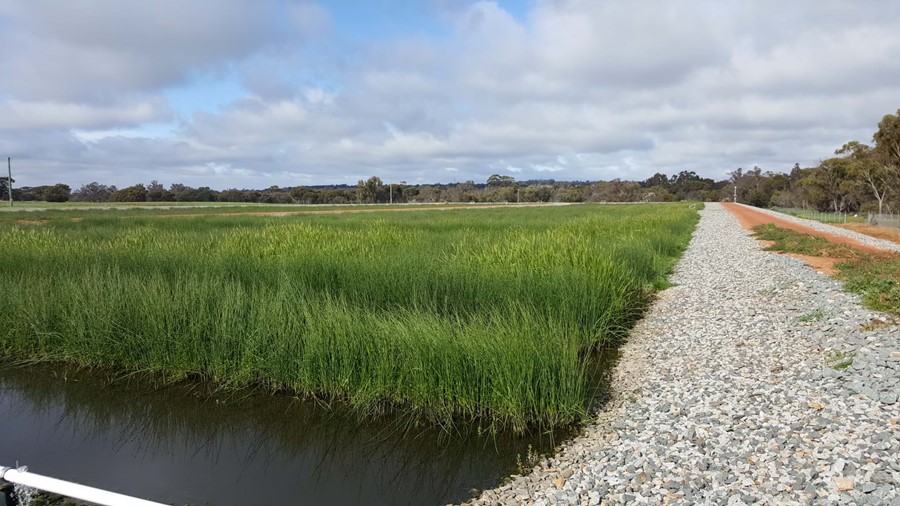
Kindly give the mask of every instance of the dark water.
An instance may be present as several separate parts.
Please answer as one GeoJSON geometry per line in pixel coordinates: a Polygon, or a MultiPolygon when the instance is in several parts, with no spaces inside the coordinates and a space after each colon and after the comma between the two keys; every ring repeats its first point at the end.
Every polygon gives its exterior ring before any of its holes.
{"type": "Polygon", "coordinates": [[[471,498],[471,490],[495,487],[529,453],[550,452],[565,434],[541,434],[524,437],[511,434],[479,435],[477,427],[458,427],[453,431],[412,427],[400,420],[361,421],[357,416],[285,396],[274,396],[259,392],[223,393],[195,383],[149,388],[145,381],[114,379],[103,373],[75,372],[48,366],[0,370],[0,466],[26,465],[33,472],[170,504],[255,505],[284,504],[443,504],[471,498]]]}

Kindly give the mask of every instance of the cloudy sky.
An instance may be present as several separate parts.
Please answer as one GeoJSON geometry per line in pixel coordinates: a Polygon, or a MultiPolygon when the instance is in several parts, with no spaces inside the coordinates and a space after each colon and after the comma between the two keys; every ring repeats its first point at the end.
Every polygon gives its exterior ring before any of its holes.
{"type": "Polygon", "coordinates": [[[850,139],[869,141],[879,118],[900,108],[900,2],[723,0],[695,1],[542,0],[492,1],[436,0],[305,1],[271,0],[0,0],[0,155],[12,156],[17,185],[100,182],[122,186],[153,180],[219,188],[348,183],[376,174],[386,181],[428,182],[483,181],[492,173],[562,180],[643,179],[655,173],[688,170],[719,179],[738,166],[788,171],[794,163],[813,164],[850,139]]]}

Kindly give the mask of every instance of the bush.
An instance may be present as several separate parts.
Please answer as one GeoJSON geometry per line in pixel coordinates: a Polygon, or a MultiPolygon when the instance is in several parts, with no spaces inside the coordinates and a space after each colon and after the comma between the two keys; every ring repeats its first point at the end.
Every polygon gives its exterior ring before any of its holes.
{"type": "Polygon", "coordinates": [[[48,202],[65,202],[69,201],[71,194],[71,190],[69,186],[64,184],[56,184],[45,191],[45,200],[48,202]]]}

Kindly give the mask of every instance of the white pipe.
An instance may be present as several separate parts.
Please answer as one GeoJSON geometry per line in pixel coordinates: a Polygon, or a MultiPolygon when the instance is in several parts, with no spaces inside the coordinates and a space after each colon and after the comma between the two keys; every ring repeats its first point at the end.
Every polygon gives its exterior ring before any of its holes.
{"type": "Polygon", "coordinates": [[[165,506],[160,503],[153,502],[103,490],[31,473],[24,468],[17,469],[13,468],[0,467],[0,480],[33,488],[63,496],[90,502],[106,506],[165,506]]]}

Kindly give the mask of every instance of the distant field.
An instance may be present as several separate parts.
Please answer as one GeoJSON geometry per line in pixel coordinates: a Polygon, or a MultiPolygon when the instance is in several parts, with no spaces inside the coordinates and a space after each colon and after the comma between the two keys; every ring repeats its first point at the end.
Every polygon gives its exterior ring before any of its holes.
{"type": "Polygon", "coordinates": [[[345,401],[367,412],[395,407],[442,424],[458,418],[486,420],[491,427],[556,427],[582,419],[593,399],[588,379],[592,349],[612,344],[626,333],[685,248],[698,216],[687,204],[664,205],[584,205],[519,208],[452,209],[439,212],[388,212],[270,216],[201,215],[192,219],[165,219],[135,211],[48,211],[48,222],[33,224],[0,217],[0,273],[5,283],[0,295],[0,355],[9,361],[64,361],[89,366],[109,366],[178,378],[197,375],[234,387],[252,385],[345,401]]]}
{"type": "Polygon", "coordinates": [[[228,206],[258,206],[279,205],[277,204],[238,203],[222,202],[77,202],[73,201],[65,202],[27,201],[15,201],[13,206],[9,207],[7,202],[0,200],[0,210],[7,211],[40,209],[43,208],[58,209],[81,208],[123,208],[146,207],[205,207],[228,206]]]}
{"type": "Polygon", "coordinates": [[[420,203],[398,204],[347,204],[343,205],[321,204],[271,204],[249,203],[201,202],[79,203],[63,203],[25,202],[12,208],[0,206],[0,223],[22,220],[81,219],[86,216],[99,217],[104,215],[125,218],[178,215],[183,216],[234,214],[254,214],[327,213],[343,211],[364,212],[373,211],[394,210],[464,208],[519,207],[566,205],[557,203],[420,203]]]}
{"type": "Polygon", "coordinates": [[[30,211],[48,209],[52,210],[79,209],[131,209],[154,208],[158,209],[169,208],[246,208],[250,207],[261,208],[319,208],[342,207],[350,208],[359,207],[379,207],[434,206],[486,205],[491,203],[480,204],[476,203],[424,203],[372,204],[281,204],[259,203],[225,202],[57,202],[35,201],[16,201],[11,208],[6,201],[0,201],[0,212],[30,211]]]}

